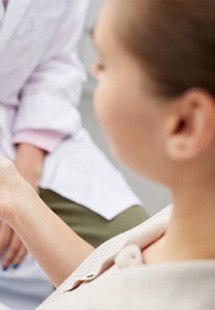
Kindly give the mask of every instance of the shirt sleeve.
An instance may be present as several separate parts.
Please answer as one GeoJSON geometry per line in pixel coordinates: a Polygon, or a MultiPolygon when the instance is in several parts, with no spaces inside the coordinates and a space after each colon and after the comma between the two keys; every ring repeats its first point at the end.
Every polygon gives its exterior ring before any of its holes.
{"type": "Polygon", "coordinates": [[[82,33],[88,6],[88,0],[75,0],[66,2],[67,7],[51,43],[41,62],[35,69],[23,88],[21,94],[20,103],[14,125],[14,143],[25,141],[30,142],[29,138],[33,138],[32,143],[37,144],[44,147],[44,143],[48,138],[50,145],[48,148],[49,152],[53,151],[62,138],[74,135],[77,130],[82,126],[80,113],[78,107],[82,91],[83,85],[86,79],[85,71],[78,57],[78,43],[82,33]],[[32,137],[28,136],[29,130],[32,137]],[[44,133],[44,138],[41,137],[44,133]]]}
{"type": "Polygon", "coordinates": [[[63,133],[52,130],[19,130],[15,135],[13,139],[13,144],[18,144],[25,143],[33,145],[49,153],[53,152],[64,138],[66,137],[63,133]]]}

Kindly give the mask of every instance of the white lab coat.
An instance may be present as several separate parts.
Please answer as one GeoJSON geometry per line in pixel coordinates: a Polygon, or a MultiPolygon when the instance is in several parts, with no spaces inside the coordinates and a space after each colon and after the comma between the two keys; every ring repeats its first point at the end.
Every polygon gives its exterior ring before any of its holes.
{"type": "Polygon", "coordinates": [[[5,18],[0,34],[0,150],[10,158],[15,159],[16,150],[13,141],[15,135],[21,130],[54,130],[65,135],[66,139],[62,140],[55,150],[46,157],[40,186],[55,191],[65,197],[83,205],[107,219],[111,219],[129,207],[140,202],[124,181],[119,172],[112,166],[101,152],[95,145],[82,125],[80,114],[78,109],[83,83],[85,79],[85,73],[77,55],[77,45],[83,26],[89,0],[10,0],[5,18]]]}
{"type": "MultiPolygon", "coordinates": [[[[92,210],[108,219],[110,219],[133,204],[139,203],[138,199],[132,192],[119,174],[94,144],[82,124],[78,108],[82,89],[82,85],[85,80],[85,73],[77,55],[77,43],[81,34],[87,9],[88,0],[10,0],[8,6],[0,32],[0,152],[15,160],[16,150],[13,141],[14,135],[21,130],[36,129],[55,130],[66,135],[66,139],[61,142],[53,152],[47,155],[41,180],[40,186],[55,191],[63,196],[86,206],[92,210]]],[[[16,270],[0,271],[0,301],[15,309],[27,310],[34,309],[37,304],[50,293],[52,287],[31,257],[27,256],[24,263],[16,270]],[[29,300],[25,298],[28,291],[29,300]],[[34,297],[36,291],[38,296],[34,297]]]]}

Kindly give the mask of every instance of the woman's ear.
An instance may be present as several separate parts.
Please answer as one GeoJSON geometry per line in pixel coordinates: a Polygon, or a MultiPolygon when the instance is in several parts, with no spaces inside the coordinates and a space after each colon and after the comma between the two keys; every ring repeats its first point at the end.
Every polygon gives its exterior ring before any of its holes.
{"type": "Polygon", "coordinates": [[[212,96],[200,89],[192,89],[179,98],[177,103],[177,107],[173,113],[169,115],[166,124],[166,151],[168,157],[175,161],[186,161],[201,155],[213,141],[215,136],[215,101],[212,96]]]}

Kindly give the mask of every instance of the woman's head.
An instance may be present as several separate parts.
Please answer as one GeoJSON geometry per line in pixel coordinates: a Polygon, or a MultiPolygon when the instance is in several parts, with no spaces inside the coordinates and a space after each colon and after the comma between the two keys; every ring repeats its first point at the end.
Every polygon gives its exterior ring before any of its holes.
{"type": "Polygon", "coordinates": [[[215,1],[201,1],[159,0],[155,1],[127,0],[108,0],[96,27],[95,36],[96,44],[100,53],[100,58],[95,67],[95,74],[98,79],[98,86],[95,98],[96,109],[109,138],[115,154],[127,164],[139,172],[168,183],[168,177],[172,178],[172,172],[176,166],[175,163],[189,163],[198,157],[205,155],[205,149],[212,145],[215,128],[215,105],[214,101],[215,85],[215,35],[213,30],[215,25],[215,1]]]}
{"type": "Polygon", "coordinates": [[[215,2],[210,0],[163,0],[129,1],[116,1],[120,11],[120,19],[115,18],[114,25],[115,32],[119,39],[130,52],[136,56],[154,86],[153,91],[154,93],[168,97],[173,97],[182,95],[185,91],[193,87],[203,88],[215,96],[215,31],[215,2]]]}

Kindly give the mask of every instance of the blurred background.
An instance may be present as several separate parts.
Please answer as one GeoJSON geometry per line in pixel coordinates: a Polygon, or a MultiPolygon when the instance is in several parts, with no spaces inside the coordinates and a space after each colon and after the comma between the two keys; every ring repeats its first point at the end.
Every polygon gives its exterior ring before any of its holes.
{"type": "Polygon", "coordinates": [[[96,19],[104,1],[102,0],[91,0],[83,37],[80,43],[80,56],[83,62],[87,69],[88,76],[88,80],[85,86],[82,99],[81,108],[82,117],[84,125],[88,129],[92,136],[94,140],[104,152],[118,168],[122,173],[129,184],[142,201],[145,208],[151,216],[152,215],[160,210],[172,201],[169,193],[166,189],[143,178],[136,175],[118,162],[114,160],[109,151],[107,143],[104,136],[101,128],[97,121],[93,110],[93,106],[92,102],[93,98],[93,91],[95,87],[95,81],[91,75],[90,70],[91,66],[93,62],[96,58],[96,53],[93,47],[93,44],[89,34],[93,24],[95,23],[96,19]]]}

